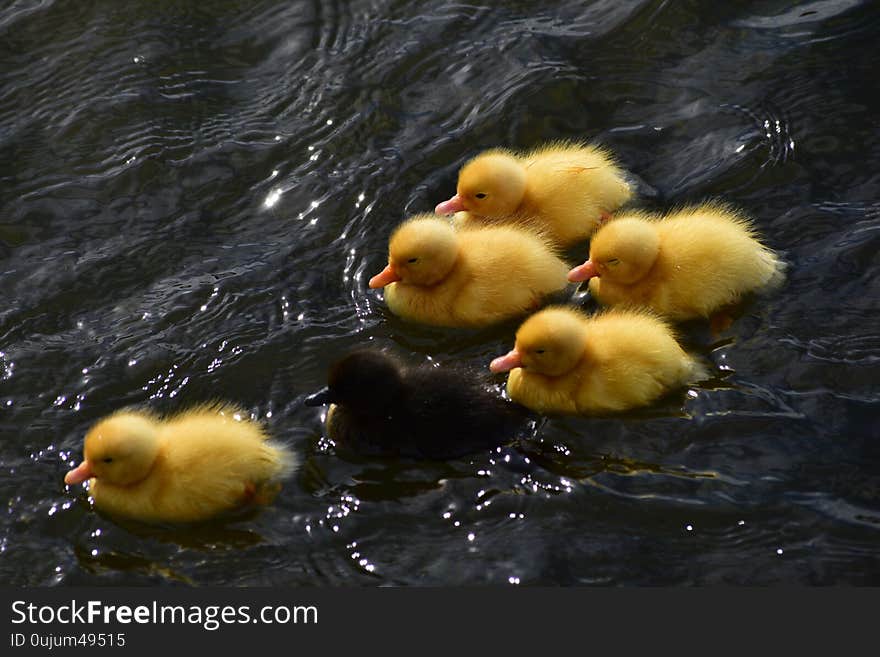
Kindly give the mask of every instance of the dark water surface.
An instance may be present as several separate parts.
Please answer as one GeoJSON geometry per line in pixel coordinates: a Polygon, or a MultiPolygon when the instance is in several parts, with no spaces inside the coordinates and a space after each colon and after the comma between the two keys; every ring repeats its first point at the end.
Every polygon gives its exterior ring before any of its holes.
{"type": "Polygon", "coordinates": [[[876,99],[880,3],[843,0],[800,2],[579,1],[466,4],[439,1],[147,2],[16,0],[0,9],[0,491],[7,504],[0,526],[0,582],[18,584],[448,585],[461,583],[596,585],[774,584],[880,584],[880,324],[880,104],[876,99]],[[383,266],[389,229],[410,213],[429,210],[453,193],[457,168],[480,149],[498,145],[528,147],[552,138],[598,139],[656,192],[661,206],[719,196],[746,209],[792,267],[787,285],[772,298],[755,300],[726,332],[713,336],[702,326],[685,327],[688,344],[716,365],[716,379],[639,413],[610,418],[552,418],[504,455],[480,454],[436,464],[359,458],[338,454],[322,435],[321,411],[301,402],[324,383],[326,367],[350,346],[371,342],[412,358],[484,365],[510,347],[515,323],[474,332],[412,326],[389,315],[366,281],[383,266]],[[303,466],[271,508],[230,525],[177,531],[118,524],[92,511],[84,494],[61,483],[69,459],[79,462],[83,434],[98,417],[130,403],[170,410],[215,397],[239,402],[302,455],[303,466]]]}

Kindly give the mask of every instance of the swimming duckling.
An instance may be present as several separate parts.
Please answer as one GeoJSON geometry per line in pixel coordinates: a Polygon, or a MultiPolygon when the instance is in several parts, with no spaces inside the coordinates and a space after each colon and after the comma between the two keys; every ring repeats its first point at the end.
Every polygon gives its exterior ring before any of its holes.
{"type": "Polygon", "coordinates": [[[736,303],[747,293],[765,290],[778,286],[783,281],[785,265],[775,253],[761,243],[750,220],[729,207],[716,203],[708,203],[682,209],[663,216],[637,212],[626,212],[618,215],[596,232],[591,241],[589,261],[571,270],[567,278],[574,282],[590,279],[590,293],[603,305],[627,304],[644,306],[674,320],[706,318],[722,308],[736,303]]]}
{"type": "Polygon", "coordinates": [[[494,149],[481,153],[463,166],[459,173],[456,196],[436,206],[436,214],[456,213],[456,224],[461,226],[476,222],[527,221],[546,231],[562,247],[587,239],[608,216],[631,198],[634,192],[608,150],[597,146],[560,141],[550,143],[525,153],[519,153],[505,149],[494,149]]]}
{"type": "Polygon", "coordinates": [[[671,390],[705,377],[705,369],[681,348],[669,326],[650,312],[639,310],[610,310],[590,317],[570,307],[557,306],[544,309],[528,318],[517,331],[514,350],[493,360],[490,366],[492,372],[510,372],[507,383],[509,397],[534,411],[545,413],[590,414],[620,411],[647,405],[671,390]]]}
{"type": "Polygon", "coordinates": [[[446,220],[430,215],[417,215],[398,227],[389,241],[389,265],[369,281],[370,288],[385,287],[385,301],[392,312],[409,320],[441,326],[468,327],[483,326],[529,312],[539,306],[543,297],[566,288],[568,267],[550,244],[536,233],[513,225],[488,226],[457,231],[446,220]]]}
{"type": "Polygon", "coordinates": [[[97,508],[108,513],[148,522],[193,522],[206,520],[225,512],[253,504],[268,504],[280,490],[282,480],[297,468],[297,459],[289,449],[270,440],[262,427],[249,419],[241,409],[227,404],[217,403],[197,406],[166,419],[141,410],[121,410],[96,423],[85,435],[84,459],[80,465],[66,474],[64,482],[70,486],[90,479],[90,494],[97,508]]]}
{"type": "Polygon", "coordinates": [[[487,450],[511,441],[529,418],[526,409],[489,390],[484,378],[460,367],[405,366],[395,358],[379,350],[358,350],[342,358],[330,368],[327,388],[307,398],[305,403],[311,407],[331,403],[326,420],[327,435],[341,446],[363,454],[436,459],[454,458],[481,450],[487,450]]]}

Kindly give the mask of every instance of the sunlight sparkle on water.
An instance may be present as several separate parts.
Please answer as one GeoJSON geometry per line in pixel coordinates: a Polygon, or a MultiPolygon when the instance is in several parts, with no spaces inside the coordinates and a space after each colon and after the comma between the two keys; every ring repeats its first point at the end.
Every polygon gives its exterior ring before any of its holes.
{"type": "Polygon", "coordinates": [[[274,206],[279,200],[282,193],[281,189],[275,188],[267,194],[263,204],[265,208],[270,208],[274,206]]]}

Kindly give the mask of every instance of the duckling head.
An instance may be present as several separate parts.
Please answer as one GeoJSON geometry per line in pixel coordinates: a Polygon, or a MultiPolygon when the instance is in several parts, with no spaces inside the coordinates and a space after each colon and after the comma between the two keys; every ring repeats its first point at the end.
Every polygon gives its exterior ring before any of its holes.
{"type": "Polygon", "coordinates": [[[522,202],[526,187],[526,170],[512,154],[501,151],[491,151],[476,157],[462,167],[458,177],[457,194],[450,199],[437,205],[434,211],[438,214],[447,214],[462,211],[467,211],[473,214],[487,217],[502,218],[514,213],[522,202]]]}
{"type": "Polygon", "coordinates": [[[69,485],[80,483],[93,477],[114,485],[124,486],[131,485],[145,478],[151,470],[159,452],[159,442],[154,421],[147,417],[136,413],[123,412],[114,415],[99,422],[90,429],[85,438],[84,449],[84,459],[80,465],[66,474],[64,482],[69,485]]]}
{"type": "Polygon", "coordinates": [[[572,370],[583,357],[587,335],[587,330],[584,324],[585,317],[577,311],[564,307],[551,307],[543,310],[527,319],[517,331],[514,349],[506,355],[494,359],[490,365],[490,370],[496,373],[505,372],[518,367],[540,374],[551,376],[560,376],[572,370]]]}
{"type": "Polygon", "coordinates": [[[590,257],[587,262],[571,270],[568,276],[568,281],[577,282],[587,280],[595,276],[606,277],[609,281],[626,285],[633,284],[647,275],[657,259],[660,247],[660,237],[652,221],[638,217],[622,217],[611,221],[604,226],[593,236],[590,246],[590,257]]]}
{"type": "Polygon", "coordinates": [[[388,264],[383,271],[370,279],[369,288],[380,288],[397,281],[416,285],[429,286],[437,283],[447,276],[454,266],[459,254],[459,243],[454,230],[448,221],[429,215],[418,215],[403,223],[394,233],[389,242],[389,255],[388,264]]]}
{"type": "Polygon", "coordinates": [[[400,400],[404,385],[401,365],[395,359],[381,351],[367,350],[359,350],[345,356],[331,367],[328,377],[328,386],[318,393],[309,397],[305,402],[309,407],[329,403],[338,404],[356,413],[371,415],[386,415],[391,407],[400,400]]]}

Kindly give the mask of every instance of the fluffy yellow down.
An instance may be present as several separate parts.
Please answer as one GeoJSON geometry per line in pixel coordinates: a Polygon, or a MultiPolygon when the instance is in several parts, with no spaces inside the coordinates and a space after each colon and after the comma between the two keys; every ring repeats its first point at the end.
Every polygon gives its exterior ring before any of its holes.
{"type": "Polygon", "coordinates": [[[475,222],[527,221],[544,230],[561,246],[565,247],[588,238],[608,215],[630,200],[633,193],[610,152],[599,146],[560,141],[550,143],[525,153],[496,149],[482,153],[464,165],[459,173],[457,195],[465,212],[457,216],[458,225],[465,225],[475,222]]]}
{"type": "Polygon", "coordinates": [[[385,287],[385,300],[392,313],[410,320],[433,325],[457,327],[479,327],[527,313],[539,307],[544,297],[567,286],[567,266],[549,242],[534,231],[515,225],[488,226],[455,230],[446,220],[429,215],[419,215],[402,224],[392,236],[389,246],[389,264],[401,279],[385,287]]]}
{"type": "Polygon", "coordinates": [[[85,438],[84,455],[91,471],[90,492],[98,509],[108,513],[150,522],[186,522],[201,521],[243,505],[269,503],[280,490],[282,479],[291,474],[297,466],[295,455],[288,449],[271,441],[261,426],[250,420],[242,410],[225,403],[199,406],[164,419],[142,411],[128,410],[118,412],[100,421],[89,430],[85,438]]]}
{"type": "Polygon", "coordinates": [[[621,213],[601,228],[593,237],[590,248],[590,259],[600,275],[589,282],[590,293],[603,305],[629,304],[643,306],[676,321],[709,316],[726,306],[737,303],[745,294],[774,288],[783,281],[785,265],[775,253],[761,243],[750,220],[733,210],[720,204],[703,204],[676,211],[664,216],[636,213],[621,213]]]}
{"type": "Polygon", "coordinates": [[[522,367],[511,370],[506,388],[512,399],[537,412],[579,414],[589,414],[625,410],[647,405],[666,393],[705,376],[705,370],[680,347],[669,325],[652,314],[637,310],[612,310],[589,316],[568,307],[550,307],[534,315],[523,323],[516,335],[515,351],[522,358],[522,367]]]}

